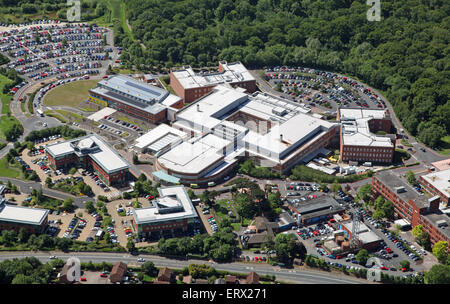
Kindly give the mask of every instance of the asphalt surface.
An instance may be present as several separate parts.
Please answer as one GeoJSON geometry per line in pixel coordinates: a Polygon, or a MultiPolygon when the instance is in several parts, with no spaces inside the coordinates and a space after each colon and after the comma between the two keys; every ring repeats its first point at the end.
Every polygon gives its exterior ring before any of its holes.
{"type": "MultiPolygon", "coordinates": [[[[218,270],[223,270],[232,272],[249,273],[253,271],[261,275],[275,275],[277,280],[284,280],[304,284],[364,284],[369,283],[367,280],[331,273],[320,271],[314,271],[294,269],[283,269],[277,266],[271,266],[267,264],[226,263],[221,264],[208,262],[203,260],[186,260],[170,259],[158,256],[146,255],[138,255],[146,261],[152,261],[157,267],[166,266],[170,268],[183,268],[193,263],[200,264],[205,264],[213,267],[218,270]]],[[[127,253],[73,253],[51,252],[0,252],[0,262],[7,259],[20,258],[30,256],[34,256],[44,263],[50,261],[50,256],[52,255],[65,260],[73,256],[79,258],[81,262],[87,262],[91,261],[95,263],[104,262],[114,263],[119,261],[139,265],[138,258],[127,253]]]]}
{"type": "Polygon", "coordinates": [[[80,208],[83,208],[86,202],[95,200],[96,199],[85,196],[79,197],[71,195],[67,193],[62,192],[46,188],[43,187],[41,183],[35,182],[31,182],[33,181],[28,182],[12,178],[0,177],[0,181],[2,181],[5,185],[9,180],[13,184],[17,185],[21,193],[31,194],[32,190],[34,189],[38,190],[42,188],[43,194],[50,197],[62,200],[64,200],[69,197],[74,198],[74,205],[80,208]]]}

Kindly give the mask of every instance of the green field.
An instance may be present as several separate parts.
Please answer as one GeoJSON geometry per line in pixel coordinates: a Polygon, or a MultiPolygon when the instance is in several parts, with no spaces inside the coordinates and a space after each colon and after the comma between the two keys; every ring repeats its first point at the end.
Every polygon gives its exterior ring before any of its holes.
{"type": "Polygon", "coordinates": [[[88,90],[94,87],[99,80],[82,80],[60,86],[51,90],[45,97],[43,102],[47,106],[62,106],[77,107],[83,100],[87,99],[89,94],[88,90]]]}
{"type": "Polygon", "coordinates": [[[4,114],[10,113],[10,101],[11,103],[12,96],[7,94],[3,94],[3,88],[5,84],[11,83],[11,80],[5,76],[4,75],[0,75],[0,96],[2,105],[2,109],[1,113],[4,114]]]}
{"type": "Polygon", "coordinates": [[[21,174],[21,171],[17,168],[11,167],[7,162],[6,157],[5,157],[1,159],[0,160],[0,176],[14,178],[20,178],[21,174]]]}
{"type": "Polygon", "coordinates": [[[4,115],[0,117],[0,138],[6,140],[5,133],[4,135],[4,130],[6,130],[10,128],[14,123],[16,123],[20,124],[20,122],[14,117],[13,116],[9,117],[5,115],[4,115]]]}
{"type": "Polygon", "coordinates": [[[443,155],[450,156],[450,136],[448,135],[441,138],[441,142],[439,144],[439,148],[442,150],[438,151],[438,152],[443,155]]]}

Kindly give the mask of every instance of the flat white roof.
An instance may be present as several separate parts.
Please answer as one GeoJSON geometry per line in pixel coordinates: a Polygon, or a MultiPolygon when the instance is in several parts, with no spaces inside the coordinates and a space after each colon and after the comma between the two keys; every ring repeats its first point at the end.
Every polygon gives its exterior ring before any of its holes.
{"type": "MultiPolygon", "coordinates": [[[[360,222],[358,237],[362,243],[366,244],[382,240],[378,235],[371,230],[362,222],[360,222]]],[[[351,221],[342,224],[350,231],[352,231],[353,224],[351,221]]]]}
{"type": "Polygon", "coordinates": [[[204,137],[192,143],[190,142],[184,142],[158,158],[158,162],[168,169],[178,172],[182,172],[188,174],[197,174],[213,164],[224,158],[224,157],[219,151],[225,146],[231,142],[210,134],[209,134],[204,137]]]}
{"type": "Polygon", "coordinates": [[[122,169],[128,168],[129,166],[128,162],[127,162],[96,134],[92,134],[84,137],[79,138],[53,144],[49,145],[45,148],[53,157],[58,157],[63,156],[67,154],[74,153],[78,153],[71,144],[77,142],[80,148],[86,147],[87,143],[90,147],[93,144],[97,145],[99,149],[93,152],[88,153],[91,158],[107,172],[110,173],[122,169]]]}
{"type": "Polygon", "coordinates": [[[449,169],[437,172],[435,172],[425,175],[423,175],[422,178],[433,186],[446,196],[450,198],[450,169],[449,169]]]}
{"type": "Polygon", "coordinates": [[[89,116],[88,119],[96,121],[96,122],[102,119],[106,116],[108,116],[116,112],[117,110],[112,108],[106,107],[89,116]]]}
{"type": "Polygon", "coordinates": [[[201,98],[196,102],[185,108],[177,114],[177,120],[184,120],[196,125],[203,126],[206,128],[211,129],[220,123],[221,123],[221,116],[225,114],[231,108],[235,107],[244,102],[248,99],[248,95],[227,86],[219,85],[214,88],[213,94],[209,94],[201,98]]]}
{"type": "Polygon", "coordinates": [[[58,142],[54,144],[46,146],[46,150],[49,152],[53,155],[56,156],[61,156],[69,153],[73,153],[73,148],[71,144],[71,141],[61,141],[63,142],[58,142]]]}
{"type": "Polygon", "coordinates": [[[341,121],[342,129],[342,136],[344,145],[372,146],[373,147],[393,147],[390,137],[379,136],[370,132],[368,121],[372,119],[384,119],[387,115],[387,110],[385,109],[376,110],[366,109],[350,109],[344,108],[339,110],[339,117],[341,121]]]}
{"type": "Polygon", "coordinates": [[[136,143],[135,146],[140,149],[146,148],[156,142],[168,136],[168,135],[172,135],[172,139],[168,144],[173,143],[187,135],[183,132],[175,128],[169,126],[165,124],[161,124],[140,137],[136,139],[136,143]]]}
{"type": "Polygon", "coordinates": [[[242,63],[238,62],[228,64],[224,62],[220,62],[224,69],[224,72],[220,73],[218,72],[214,73],[202,74],[195,73],[191,67],[189,66],[183,69],[177,70],[172,71],[173,74],[185,89],[203,87],[226,83],[235,83],[239,82],[255,80],[255,79],[242,63]]]}
{"type": "Polygon", "coordinates": [[[0,204],[0,221],[5,221],[17,223],[21,223],[33,225],[40,225],[47,215],[49,210],[45,209],[31,208],[27,207],[15,206],[4,204],[0,204]]]}
{"type": "Polygon", "coordinates": [[[192,203],[184,187],[185,186],[171,186],[173,187],[158,188],[160,195],[160,204],[168,208],[180,205],[183,210],[171,213],[160,213],[157,207],[154,206],[147,208],[132,209],[133,216],[137,224],[156,223],[156,222],[188,218],[194,218],[198,216],[192,203]]]}

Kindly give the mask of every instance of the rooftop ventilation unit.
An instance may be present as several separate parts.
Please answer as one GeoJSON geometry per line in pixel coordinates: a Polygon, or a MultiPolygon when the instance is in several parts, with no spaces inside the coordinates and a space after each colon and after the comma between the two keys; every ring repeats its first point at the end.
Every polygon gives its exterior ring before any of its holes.
{"type": "Polygon", "coordinates": [[[397,187],[396,187],[393,189],[397,192],[395,193],[402,193],[406,192],[406,191],[405,187],[401,186],[397,187]]]}

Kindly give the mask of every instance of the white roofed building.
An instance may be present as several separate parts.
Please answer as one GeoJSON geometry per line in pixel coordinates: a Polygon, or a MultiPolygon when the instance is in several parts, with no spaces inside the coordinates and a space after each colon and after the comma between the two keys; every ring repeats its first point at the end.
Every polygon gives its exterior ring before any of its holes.
{"type": "Polygon", "coordinates": [[[123,158],[101,138],[96,133],[79,138],[47,145],[45,149],[50,164],[56,169],[64,168],[69,169],[73,167],[77,168],[92,169],[97,173],[100,179],[108,185],[117,184],[124,184],[129,170],[130,164],[123,158]]]}
{"type": "Polygon", "coordinates": [[[246,94],[242,88],[234,88],[228,85],[217,85],[211,92],[178,112],[176,118],[171,127],[184,132],[187,136],[183,143],[172,146],[170,151],[160,153],[156,163],[156,168],[178,178],[185,183],[191,183],[215,181],[225,176],[237,163],[238,157],[253,157],[258,165],[267,166],[284,173],[306,158],[315,155],[334,140],[338,140],[339,125],[313,116],[309,114],[310,110],[297,103],[285,100],[263,93],[246,94]]]}
{"type": "Polygon", "coordinates": [[[22,227],[30,233],[41,233],[44,231],[48,221],[48,216],[49,210],[45,209],[24,207],[7,204],[6,199],[0,199],[0,231],[5,230],[14,230],[18,232],[22,227]]]}
{"type": "Polygon", "coordinates": [[[185,189],[184,186],[171,186],[173,187],[158,188],[159,198],[152,201],[150,207],[144,208],[132,209],[133,223],[140,238],[141,237],[147,237],[151,235],[159,234],[165,232],[174,232],[177,230],[185,231],[198,220],[198,216],[190,198],[185,189]]]}
{"type": "Polygon", "coordinates": [[[229,84],[234,87],[240,87],[251,93],[256,92],[256,80],[241,62],[228,63],[225,61],[219,61],[219,71],[214,73],[195,73],[190,66],[186,66],[180,69],[175,69],[170,72],[170,84],[177,95],[183,98],[185,102],[189,103],[207,94],[218,84],[229,84]]]}
{"type": "Polygon", "coordinates": [[[340,161],[357,161],[364,162],[368,161],[376,163],[392,163],[395,150],[395,135],[389,134],[392,125],[388,109],[355,109],[343,108],[338,110],[337,119],[341,122],[340,147],[340,161]]]}
{"type": "Polygon", "coordinates": [[[166,90],[146,83],[124,75],[115,75],[98,82],[97,86],[89,91],[90,95],[88,98],[89,101],[120,111],[143,120],[154,124],[173,119],[174,115],[184,104],[182,98],[175,95],[171,94],[166,90]]]}

